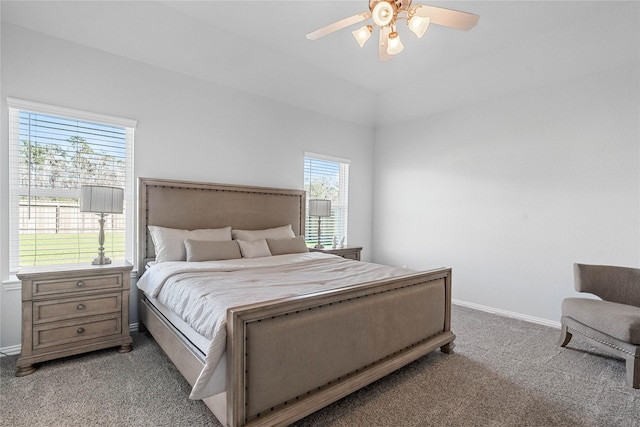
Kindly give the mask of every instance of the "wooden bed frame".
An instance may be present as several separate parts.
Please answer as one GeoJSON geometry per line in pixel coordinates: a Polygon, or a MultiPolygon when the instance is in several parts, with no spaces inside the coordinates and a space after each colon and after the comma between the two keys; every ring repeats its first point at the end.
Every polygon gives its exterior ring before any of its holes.
{"type": "MultiPolygon", "coordinates": [[[[334,290],[231,308],[227,314],[227,391],[203,400],[224,426],[287,425],[328,405],[438,348],[447,353],[452,351],[455,336],[450,329],[451,299],[451,270],[444,268],[395,278],[380,280],[334,290]]],[[[156,255],[146,225],[186,229],[231,227],[241,229],[261,229],[291,224],[296,235],[304,234],[305,191],[139,178],[139,256],[138,271],[143,273],[146,263],[156,255]]],[[[204,365],[204,355],[187,339],[139,292],[139,314],[141,329],[148,330],[189,383],[193,385],[204,365]]]]}

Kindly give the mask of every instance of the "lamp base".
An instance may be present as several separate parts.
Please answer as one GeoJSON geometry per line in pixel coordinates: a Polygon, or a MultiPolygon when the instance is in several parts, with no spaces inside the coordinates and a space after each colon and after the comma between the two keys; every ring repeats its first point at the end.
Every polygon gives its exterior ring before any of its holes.
{"type": "Polygon", "coordinates": [[[92,265],[100,265],[111,264],[111,262],[110,258],[103,256],[98,256],[93,260],[92,265]]]}

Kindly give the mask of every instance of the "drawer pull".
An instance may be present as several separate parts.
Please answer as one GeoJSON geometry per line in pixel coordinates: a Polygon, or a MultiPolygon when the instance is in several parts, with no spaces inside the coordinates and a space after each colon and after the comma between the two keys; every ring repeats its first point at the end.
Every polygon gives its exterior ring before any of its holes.
{"type": "Polygon", "coordinates": [[[77,333],[80,334],[84,333],[84,331],[85,331],[83,327],[81,327],[77,329],[77,333]]]}
{"type": "Polygon", "coordinates": [[[79,310],[83,310],[85,307],[85,305],[83,304],[78,304],[77,309],[79,310]]]}
{"type": "Polygon", "coordinates": [[[77,287],[82,287],[84,286],[84,282],[82,281],[78,281],[76,284],[77,287]]]}

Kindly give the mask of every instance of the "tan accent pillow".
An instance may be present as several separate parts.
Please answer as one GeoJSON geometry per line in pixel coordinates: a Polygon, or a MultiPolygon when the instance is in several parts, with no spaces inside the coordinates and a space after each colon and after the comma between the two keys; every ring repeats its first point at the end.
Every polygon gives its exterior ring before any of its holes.
{"type": "Polygon", "coordinates": [[[232,229],[232,237],[237,240],[252,241],[269,238],[276,239],[286,239],[295,237],[291,224],[289,224],[284,226],[260,230],[250,230],[232,229]]]}
{"type": "Polygon", "coordinates": [[[186,249],[184,243],[185,239],[216,241],[227,241],[231,240],[231,227],[227,227],[216,229],[207,229],[185,230],[169,228],[157,226],[148,226],[154,245],[156,255],[155,262],[176,261],[186,261],[186,249]]]}
{"type": "Polygon", "coordinates": [[[307,247],[303,236],[299,236],[291,239],[273,239],[267,238],[266,241],[268,245],[270,251],[272,255],[278,255],[296,253],[300,253],[309,252],[307,247]]]}
{"type": "Polygon", "coordinates": [[[241,240],[237,240],[243,257],[246,258],[252,258],[267,257],[272,255],[265,239],[259,239],[261,240],[249,241],[241,240]]]}
{"type": "Polygon", "coordinates": [[[188,262],[211,261],[216,260],[241,259],[241,253],[237,241],[206,241],[186,239],[184,243],[186,248],[186,259],[188,262]]]}

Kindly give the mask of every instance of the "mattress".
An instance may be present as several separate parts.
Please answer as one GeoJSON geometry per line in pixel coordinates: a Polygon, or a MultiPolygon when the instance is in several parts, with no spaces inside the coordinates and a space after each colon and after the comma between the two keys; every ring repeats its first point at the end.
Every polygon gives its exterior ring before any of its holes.
{"type": "Polygon", "coordinates": [[[183,320],[175,313],[161,303],[157,298],[153,297],[146,293],[145,294],[146,298],[172,325],[201,352],[205,358],[211,345],[211,340],[203,336],[194,330],[183,320]]]}

